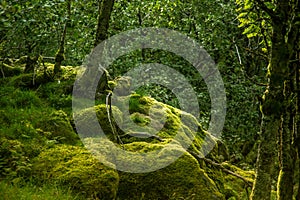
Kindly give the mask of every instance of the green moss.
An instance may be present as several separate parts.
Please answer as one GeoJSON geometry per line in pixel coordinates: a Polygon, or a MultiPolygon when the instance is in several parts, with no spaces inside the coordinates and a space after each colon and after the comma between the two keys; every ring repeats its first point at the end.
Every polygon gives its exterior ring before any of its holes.
{"type": "MultiPolygon", "coordinates": [[[[97,137],[100,135],[97,136],[97,132],[94,131],[99,129],[96,127],[93,123],[93,119],[94,115],[91,113],[95,112],[99,123],[105,135],[112,140],[114,140],[114,136],[113,136],[109,120],[108,119],[107,111],[106,106],[105,104],[101,104],[94,107],[86,109],[77,114],[77,121],[76,119],[77,126],[82,127],[90,127],[85,131],[85,135],[82,135],[82,137],[97,137]]],[[[113,118],[117,121],[121,123],[122,123],[122,114],[119,109],[113,106],[112,108],[113,112],[113,118]]]]}
{"type": "Polygon", "coordinates": [[[44,132],[48,132],[48,137],[46,137],[50,140],[54,140],[60,143],[71,144],[75,145],[79,143],[79,138],[73,129],[71,125],[68,117],[65,112],[61,111],[63,110],[59,110],[51,113],[47,118],[47,120],[43,119],[44,120],[37,120],[38,122],[36,125],[36,127],[41,129],[44,132]]]}
{"type": "Polygon", "coordinates": [[[139,113],[133,113],[130,117],[133,122],[141,126],[145,126],[149,124],[151,120],[149,117],[139,113]]]}
{"type": "Polygon", "coordinates": [[[114,170],[102,164],[87,151],[80,147],[61,145],[57,145],[56,147],[41,153],[33,162],[33,176],[38,180],[48,183],[56,183],[69,186],[77,193],[81,193],[88,197],[96,198],[106,200],[114,199],[116,196],[119,180],[118,173],[114,170]]]}
{"type": "MultiPolygon", "coordinates": [[[[120,175],[120,184],[118,192],[118,197],[125,200],[128,199],[132,200],[139,199],[196,199],[205,199],[209,200],[214,199],[224,199],[222,195],[218,191],[217,187],[214,183],[199,166],[198,162],[189,154],[184,152],[184,150],[179,146],[174,146],[173,151],[183,151],[183,155],[173,163],[165,168],[149,173],[134,174],[121,172],[120,175]]],[[[133,143],[125,145],[126,150],[145,153],[150,151],[159,149],[163,147],[163,145],[155,144],[151,144],[139,142],[140,143],[133,143]]],[[[172,152],[168,152],[168,156],[172,156],[172,152]]],[[[161,161],[164,162],[167,157],[161,161]]]]}
{"type": "Polygon", "coordinates": [[[67,81],[71,79],[73,81],[75,81],[76,76],[78,72],[79,69],[80,71],[80,68],[79,67],[67,66],[62,66],[61,69],[62,70],[60,78],[61,81],[67,81]]]}
{"type": "MultiPolygon", "coordinates": [[[[131,94],[133,95],[127,97],[125,98],[129,98],[129,112],[132,113],[137,112],[142,114],[146,114],[146,116],[149,112],[150,107],[153,105],[154,99],[149,98],[140,96],[139,94],[131,94]]],[[[127,100],[124,100],[124,102],[127,102],[127,100]]],[[[126,104],[125,106],[127,106],[126,104]]]]}
{"type": "MultiPolygon", "coordinates": [[[[198,153],[203,152],[202,147],[204,143],[204,138],[209,134],[202,129],[202,128],[195,117],[190,114],[181,111],[177,109],[158,102],[152,98],[140,96],[139,94],[134,94],[128,97],[122,97],[119,99],[118,106],[121,110],[129,109],[129,113],[131,113],[130,117],[124,115],[115,107],[113,107],[113,114],[118,126],[118,132],[122,137],[123,143],[142,141],[153,143],[161,142],[154,137],[148,138],[137,138],[130,134],[134,133],[145,133],[151,135],[156,135],[162,139],[168,140],[173,139],[185,146],[191,144],[190,148],[198,153]],[[127,102],[129,102],[129,108],[127,102]]],[[[97,127],[93,127],[92,119],[93,115],[91,115],[92,111],[95,111],[102,129],[108,136],[112,140],[114,140],[109,122],[107,117],[106,106],[107,105],[101,104],[93,108],[89,108],[78,114],[78,125],[80,126],[91,127],[85,131],[86,137],[94,137],[97,127]]],[[[214,140],[208,136],[209,139],[213,142],[214,140]]]]}
{"type": "MultiPolygon", "coordinates": [[[[226,199],[235,199],[239,200],[248,199],[248,195],[251,191],[251,187],[241,179],[222,171],[218,168],[214,168],[214,166],[213,166],[208,165],[203,167],[204,169],[208,174],[215,182],[220,190],[226,197],[226,199]]],[[[253,183],[255,175],[254,171],[247,171],[242,169],[227,162],[223,162],[222,165],[225,168],[245,178],[249,183],[253,183]]]]}
{"type": "MultiPolygon", "coordinates": [[[[178,109],[172,107],[159,102],[153,99],[148,97],[144,97],[137,94],[132,94],[130,98],[129,110],[132,112],[131,117],[133,122],[137,125],[143,127],[142,130],[154,135],[158,135],[160,137],[164,139],[174,139],[183,144],[191,144],[191,149],[201,154],[201,150],[204,143],[204,138],[209,134],[202,129],[202,128],[195,117],[190,114],[183,112],[178,109]]],[[[132,127],[132,123],[128,119],[124,121],[124,127],[126,127],[128,132],[135,132],[140,130],[135,130],[136,126],[132,127]]]]}
{"type": "Polygon", "coordinates": [[[17,89],[15,87],[9,86],[3,86],[5,87],[0,87],[0,92],[1,94],[0,99],[0,103],[2,108],[7,107],[19,108],[23,108],[35,106],[38,107],[42,105],[42,101],[33,91],[17,89]]]}
{"type": "Polygon", "coordinates": [[[20,141],[16,140],[10,140],[3,137],[0,137],[0,177],[2,178],[7,177],[12,179],[17,177],[20,176],[28,175],[31,169],[31,165],[29,161],[25,151],[24,150],[24,146],[20,141]]]}

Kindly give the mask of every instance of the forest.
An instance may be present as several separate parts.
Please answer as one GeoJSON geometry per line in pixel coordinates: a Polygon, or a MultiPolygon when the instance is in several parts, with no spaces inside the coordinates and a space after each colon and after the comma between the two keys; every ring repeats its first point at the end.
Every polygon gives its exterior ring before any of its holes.
{"type": "Polygon", "coordinates": [[[0,0],[0,200],[219,200],[300,200],[300,4],[299,0],[126,0],[0,0]]]}

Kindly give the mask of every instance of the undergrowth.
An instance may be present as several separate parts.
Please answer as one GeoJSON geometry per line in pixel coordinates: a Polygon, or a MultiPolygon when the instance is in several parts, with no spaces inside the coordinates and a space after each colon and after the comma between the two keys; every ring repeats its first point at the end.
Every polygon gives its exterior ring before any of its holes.
{"type": "Polygon", "coordinates": [[[28,183],[20,183],[16,184],[10,183],[7,181],[1,181],[0,184],[0,200],[82,200],[86,199],[78,194],[76,194],[72,193],[71,189],[67,188],[63,188],[62,186],[50,184],[46,184],[41,186],[38,186],[30,182],[28,183]]]}

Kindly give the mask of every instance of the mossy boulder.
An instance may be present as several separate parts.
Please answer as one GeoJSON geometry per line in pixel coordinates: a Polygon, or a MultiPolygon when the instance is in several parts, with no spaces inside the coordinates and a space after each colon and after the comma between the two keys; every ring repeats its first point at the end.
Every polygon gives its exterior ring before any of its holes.
{"type": "MultiPolygon", "coordinates": [[[[200,167],[196,159],[188,153],[181,147],[178,146],[175,148],[168,149],[169,152],[163,156],[167,155],[170,157],[162,157],[161,163],[165,161],[164,159],[168,159],[172,157],[173,151],[182,151],[182,156],[166,167],[150,173],[141,173],[131,174],[133,173],[120,172],[120,185],[118,191],[118,198],[126,200],[151,199],[155,200],[176,199],[189,199],[200,200],[204,199],[209,200],[225,199],[218,190],[215,184],[200,167]]],[[[152,150],[156,150],[160,147],[163,148],[163,145],[142,143],[135,143],[125,144],[125,149],[137,152],[148,152],[152,150]]],[[[161,150],[162,155],[164,150],[162,149],[161,150]]]]}
{"type": "Polygon", "coordinates": [[[62,145],[56,145],[55,147],[41,153],[38,157],[34,159],[32,174],[34,178],[38,181],[49,183],[55,183],[69,186],[76,193],[81,193],[88,198],[108,200],[115,199],[117,193],[119,178],[117,171],[101,163],[85,149],[81,147],[62,145]]]}
{"type": "MultiPolygon", "coordinates": [[[[56,87],[57,93],[71,94],[73,89],[73,85],[75,80],[78,69],[79,68],[68,66],[63,66],[62,69],[62,75],[58,78],[56,80],[53,74],[53,68],[54,68],[53,64],[47,63],[45,63],[45,66],[41,67],[43,66],[38,67],[34,73],[28,73],[22,74],[17,72],[23,70],[19,67],[14,67],[6,66],[7,70],[14,71],[14,73],[9,81],[9,85],[17,87],[26,88],[37,88],[42,85],[44,89],[44,87],[48,87],[50,86],[44,84],[52,83],[50,82],[56,83],[56,87]]],[[[52,87],[54,87],[53,84],[52,87]]]]}
{"type": "MultiPolygon", "coordinates": [[[[129,96],[119,96],[116,100],[112,99],[114,124],[123,143],[114,147],[134,153],[148,154],[154,152],[153,159],[149,158],[147,165],[154,165],[163,166],[156,171],[145,173],[140,173],[146,166],[145,161],[140,157],[133,157],[126,155],[118,155],[117,150],[110,148],[108,144],[114,142],[110,124],[107,114],[105,104],[101,104],[92,108],[88,108],[77,113],[76,122],[80,127],[87,127],[84,129],[84,144],[95,154],[103,155],[110,163],[116,163],[117,169],[126,168],[125,170],[121,169],[120,176],[120,185],[117,196],[121,199],[178,199],[182,198],[199,199],[224,199],[223,195],[221,195],[216,184],[209,177],[206,171],[192,155],[188,153],[186,149],[195,153],[201,156],[205,156],[205,149],[206,145],[213,145],[218,147],[213,150],[212,158],[220,158],[214,155],[224,150],[222,145],[205,131],[194,116],[172,107],[159,102],[152,98],[139,95],[140,94],[132,94],[129,96]],[[97,136],[97,125],[94,124],[100,124],[102,129],[109,138],[102,138],[97,136]],[[123,171],[129,170],[128,165],[138,170],[134,174],[123,171]],[[157,158],[161,158],[161,162],[156,164],[157,158]],[[98,122],[94,123],[96,115],[98,122]],[[179,151],[181,156],[176,157],[179,151]]],[[[222,160],[226,160],[227,156],[224,152],[222,160]]],[[[218,177],[212,176],[214,178],[218,179],[218,177]]]]}
{"type": "MultiPolygon", "coordinates": [[[[205,151],[207,145],[215,145],[216,141],[209,133],[205,131],[194,116],[190,114],[170,106],[157,101],[155,99],[137,94],[133,94],[129,96],[119,97],[114,103],[123,113],[123,121],[121,123],[116,120],[121,129],[124,133],[124,143],[128,143],[136,141],[143,141],[143,139],[139,138],[129,137],[137,133],[143,132],[149,135],[154,135],[166,140],[169,139],[177,140],[179,142],[186,148],[188,147],[199,154],[204,155],[205,151]]],[[[152,143],[161,142],[154,137],[152,143]]],[[[144,141],[151,142],[147,136],[144,141]]]]}
{"type": "Polygon", "coordinates": [[[114,163],[114,167],[119,170],[120,182],[117,195],[118,199],[127,200],[151,199],[155,200],[160,199],[196,199],[204,199],[211,200],[224,199],[223,195],[219,192],[214,181],[208,177],[205,171],[201,169],[197,160],[178,144],[170,144],[166,147],[167,142],[152,144],[145,142],[134,142],[125,144],[117,150],[112,143],[101,138],[87,138],[83,141],[88,149],[103,162],[114,163]]]}
{"type": "MultiPolygon", "coordinates": [[[[115,103],[113,99],[112,113],[113,117],[112,123],[120,137],[123,143],[128,143],[142,141],[153,143],[161,142],[164,140],[175,140],[186,148],[189,148],[199,154],[204,155],[206,146],[204,145],[215,145],[216,141],[204,130],[195,117],[178,109],[172,107],[159,102],[152,98],[139,95],[140,94],[131,94],[133,95],[119,97],[115,103]],[[147,137],[133,137],[137,135],[144,135],[147,137]]],[[[99,123],[103,131],[111,140],[115,140],[110,123],[108,118],[106,104],[101,104],[92,108],[88,108],[77,113],[76,114],[76,123],[77,127],[87,127],[80,132],[84,132],[83,137],[96,137],[99,128],[97,123],[93,119],[95,115],[92,113],[96,113],[99,123]]]]}

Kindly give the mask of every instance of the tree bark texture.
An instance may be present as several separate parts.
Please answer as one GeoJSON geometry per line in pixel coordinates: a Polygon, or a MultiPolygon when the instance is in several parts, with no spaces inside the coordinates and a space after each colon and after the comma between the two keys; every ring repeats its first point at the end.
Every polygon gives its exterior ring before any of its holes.
{"type": "MultiPolygon", "coordinates": [[[[270,200],[271,196],[272,171],[277,148],[276,141],[276,137],[282,129],[281,125],[283,115],[285,114],[286,106],[285,108],[284,85],[285,81],[288,77],[289,60],[290,56],[289,47],[286,41],[288,26],[288,15],[290,7],[285,0],[278,0],[276,4],[276,10],[272,13],[270,15],[272,23],[272,35],[271,40],[272,44],[271,49],[271,54],[268,69],[269,78],[267,91],[266,89],[261,107],[262,116],[261,133],[258,158],[257,157],[256,175],[252,191],[250,198],[253,200],[270,200]]],[[[268,12],[272,12],[269,9],[268,12]]]]}
{"type": "Polygon", "coordinates": [[[107,39],[108,32],[109,26],[110,17],[113,9],[114,4],[114,0],[99,0],[99,5],[98,10],[99,14],[98,17],[98,21],[96,33],[96,36],[94,44],[95,47],[100,43],[106,39],[107,39]]]}

